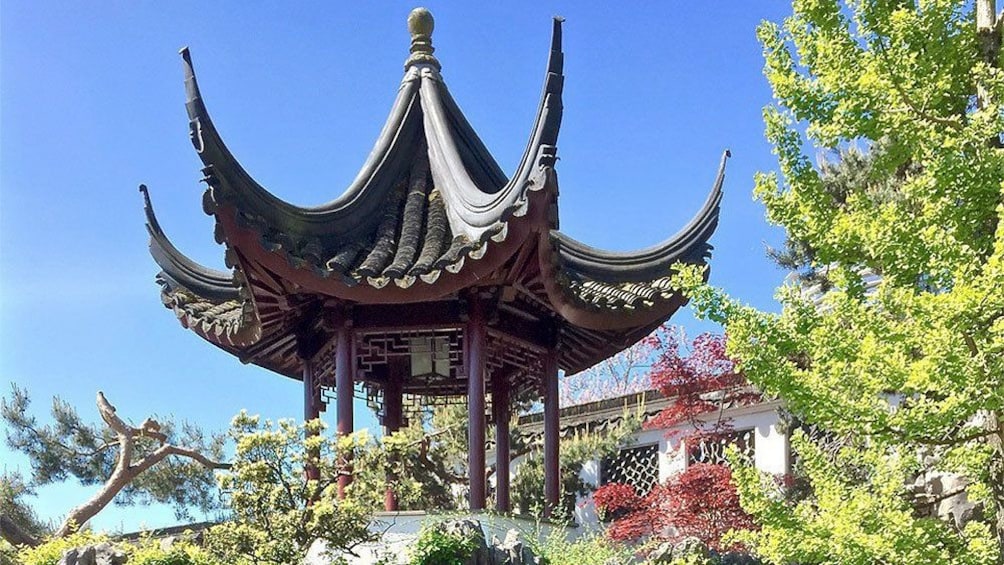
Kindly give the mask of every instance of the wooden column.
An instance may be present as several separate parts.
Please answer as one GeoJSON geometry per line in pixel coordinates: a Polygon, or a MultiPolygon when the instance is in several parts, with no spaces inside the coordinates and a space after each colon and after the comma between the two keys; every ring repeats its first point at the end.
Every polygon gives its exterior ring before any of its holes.
{"type": "Polygon", "coordinates": [[[546,355],[544,366],[543,383],[544,423],[544,463],[545,485],[545,516],[551,516],[558,505],[560,492],[559,436],[560,432],[559,415],[558,380],[558,360],[556,352],[552,351],[546,355]]]}
{"type": "MultiPolygon", "coordinates": [[[[344,320],[340,320],[336,330],[335,374],[336,396],[336,430],[339,437],[351,435],[354,431],[353,410],[353,394],[354,388],[352,344],[353,339],[351,326],[344,320]]],[[[351,459],[347,456],[341,460],[347,471],[338,478],[338,498],[345,498],[345,489],[351,482],[351,459]]]]}
{"type": "Polygon", "coordinates": [[[484,310],[484,304],[475,291],[470,296],[469,311],[469,318],[464,335],[464,345],[467,362],[469,419],[468,424],[468,454],[470,497],[470,510],[475,511],[483,510],[486,506],[485,417],[486,326],[487,321],[484,310]]]}
{"type": "Polygon", "coordinates": [[[493,377],[492,404],[493,421],[495,428],[496,458],[496,510],[502,513],[510,511],[510,432],[509,428],[510,418],[510,397],[509,382],[505,375],[500,374],[493,377]]]}
{"type": "MultiPolygon", "coordinates": [[[[307,422],[320,418],[320,405],[314,371],[314,364],[312,360],[305,357],[301,357],[303,364],[303,372],[302,372],[304,391],[304,420],[307,422]]],[[[308,462],[305,466],[305,472],[307,480],[320,480],[320,472],[317,466],[308,462]]],[[[308,456],[315,461],[319,456],[319,450],[313,449],[308,451],[308,456]]],[[[305,438],[315,437],[319,434],[319,430],[308,431],[305,438]]]]}
{"type": "MultiPolygon", "coordinates": [[[[410,369],[409,359],[405,357],[394,357],[388,361],[388,379],[384,391],[384,435],[389,435],[399,430],[403,424],[403,390],[404,382],[410,369]]],[[[394,470],[388,470],[387,477],[388,486],[385,490],[385,511],[398,511],[398,500],[391,486],[398,478],[394,470]]]]}

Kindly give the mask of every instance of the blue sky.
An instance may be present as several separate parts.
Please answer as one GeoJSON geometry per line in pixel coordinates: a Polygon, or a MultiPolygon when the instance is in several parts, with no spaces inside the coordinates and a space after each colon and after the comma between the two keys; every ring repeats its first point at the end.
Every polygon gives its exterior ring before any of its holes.
{"type": "MultiPolygon", "coordinates": [[[[0,378],[29,388],[42,418],[53,395],[60,395],[91,417],[95,392],[102,389],[123,415],[138,421],[151,414],[170,415],[221,431],[241,408],[275,419],[302,414],[300,384],[237,361],[182,328],[158,299],[137,184],[148,183],[163,226],[181,250],[205,264],[222,268],[222,249],[212,241],[212,220],[201,212],[200,163],[188,140],[179,47],[190,46],[206,102],[229,147],[260,182],[284,199],[307,206],[333,199],[353,179],[376,137],[395,95],[410,42],[404,21],[415,4],[399,2],[321,3],[44,3],[6,0],[0,9],[0,378]]],[[[782,233],[766,224],[762,206],[751,199],[753,173],[777,167],[764,136],[760,109],[771,101],[754,28],[763,19],[779,21],[789,11],[784,2],[683,3],[522,2],[501,4],[428,2],[437,20],[434,41],[447,84],[474,127],[506,171],[515,167],[530,129],[540,90],[553,15],[565,16],[565,114],[559,144],[561,229],[591,245],[622,250],[648,246],[676,232],[703,203],[723,149],[731,148],[721,222],[713,241],[712,282],[757,307],[775,309],[772,294],[785,275],[765,258],[764,243],[779,244],[782,233]]],[[[170,510],[111,509],[96,519],[96,527],[128,530],[172,524],[170,510]]],[[[41,516],[52,519],[89,496],[90,490],[70,485],[43,489],[36,505],[41,516]]],[[[694,333],[712,328],[683,311],[674,318],[694,333]]],[[[23,468],[25,460],[2,446],[0,468],[23,468]]]]}

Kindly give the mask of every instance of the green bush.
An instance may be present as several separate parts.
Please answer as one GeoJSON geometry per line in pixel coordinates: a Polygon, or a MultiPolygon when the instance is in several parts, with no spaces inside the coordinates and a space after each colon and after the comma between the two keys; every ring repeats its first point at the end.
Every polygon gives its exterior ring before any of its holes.
{"type": "Polygon", "coordinates": [[[85,531],[81,531],[62,538],[53,538],[34,548],[26,548],[18,551],[17,558],[21,565],[56,565],[66,550],[76,547],[101,543],[109,540],[106,535],[85,531]]]}
{"type": "Polygon", "coordinates": [[[562,528],[555,528],[546,536],[542,536],[538,530],[538,536],[527,536],[531,549],[548,565],[596,565],[621,564],[632,563],[633,553],[630,548],[623,544],[611,540],[601,534],[587,534],[574,541],[568,541],[562,528]]]}
{"type": "Polygon", "coordinates": [[[476,540],[459,535],[445,532],[435,525],[427,525],[422,528],[413,548],[410,560],[410,565],[463,565],[465,561],[477,548],[476,540]]]}
{"type": "MultiPolygon", "coordinates": [[[[145,538],[136,543],[115,543],[116,548],[127,554],[129,565],[224,565],[221,561],[214,558],[206,551],[193,543],[185,541],[176,542],[166,551],[161,548],[159,540],[151,538],[145,538]]],[[[106,535],[89,532],[80,532],[64,538],[54,538],[34,548],[15,549],[8,544],[0,544],[0,565],[57,565],[63,554],[69,549],[110,541],[106,535]]]]}
{"type": "Polygon", "coordinates": [[[126,548],[129,554],[129,565],[223,565],[220,561],[214,558],[204,549],[188,541],[177,541],[166,551],[162,549],[159,540],[148,538],[143,540],[137,545],[133,547],[126,548]]]}

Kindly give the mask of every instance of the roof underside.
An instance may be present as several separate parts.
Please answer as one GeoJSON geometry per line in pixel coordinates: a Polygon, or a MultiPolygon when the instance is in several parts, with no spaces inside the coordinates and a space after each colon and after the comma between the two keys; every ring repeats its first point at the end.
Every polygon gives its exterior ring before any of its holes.
{"type": "Polygon", "coordinates": [[[151,252],[163,271],[158,277],[164,302],[188,328],[234,355],[295,378],[301,369],[288,357],[309,313],[331,304],[406,304],[454,299],[466,289],[483,286],[512,287],[534,311],[530,318],[553,320],[568,351],[562,354],[562,369],[578,371],[634,343],[672,315],[686,300],[670,287],[671,267],[678,262],[706,265],[712,247],[707,243],[718,223],[725,156],[705,204],[692,221],[673,237],[651,248],[631,253],[606,252],[576,241],[557,230],[557,178],[554,169],[562,109],[563,65],[560,21],[556,20],[541,100],[523,157],[511,178],[503,173],[449,94],[436,64],[410,63],[390,115],[370,155],[356,179],[340,197],[318,207],[300,207],[278,199],[254,180],[228,150],[206,110],[187,49],[183,51],[192,141],[205,166],[204,210],[216,218],[216,239],[226,247],[227,272],[208,269],[188,259],[171,244],[160,227],[146,196],[151,252]]]}

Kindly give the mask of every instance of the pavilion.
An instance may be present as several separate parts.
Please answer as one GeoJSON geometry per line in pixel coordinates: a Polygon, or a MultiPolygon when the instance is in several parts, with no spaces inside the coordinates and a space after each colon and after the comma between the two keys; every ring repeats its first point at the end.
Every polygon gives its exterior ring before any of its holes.
{"type": "MultiPolygon", "coordinates": [[[[562,113],[563,63],[561,19],[555,18],[542,95],[523,157],[511,176],[504,174],[448,92],[432,45],[433,17],[421,7],[407,18],[412,41],[404,77],[386,124],[354,182],[338,198],[318,207],[302,207],[280,200],[255,181],[225,145],[206,108],[187,48],[182,50],[191,140],[204,165],[203,211],[215,218],[215,240],[224,246],[227,271],[212,270],[190,260],[173,246],[159,226],[144,185],[151,254],[162,269],[157,278],[163,302],[186,328],[241,360],[304,382],[304,418],[315,419],[333,396],[339,435],[353,432],[353,394],[363,393],[389,433],[403,426],[405,402],[466,402],[469,408],[469,498],[472,511],[486,508],[486,421],[495,422],[498,464],[495,497],[498,511],[509,511],[509,422],[515,398],[543,398],[544,416],[545,500],[551,507],[559,500],[558,433],[558,372],[580,372],[630,346],[667,320],[687,300],[669,283],[674,262],[705,265],[712,247],[707,243],[718,223],[726,152],[707,200],[689,224],[665,242],[637,252],[607,252],[581,243],[558,231],[557,143],[562,113]]],[[[387,493],[387,510],[397,509],[393,493],[387,493]]]]}

